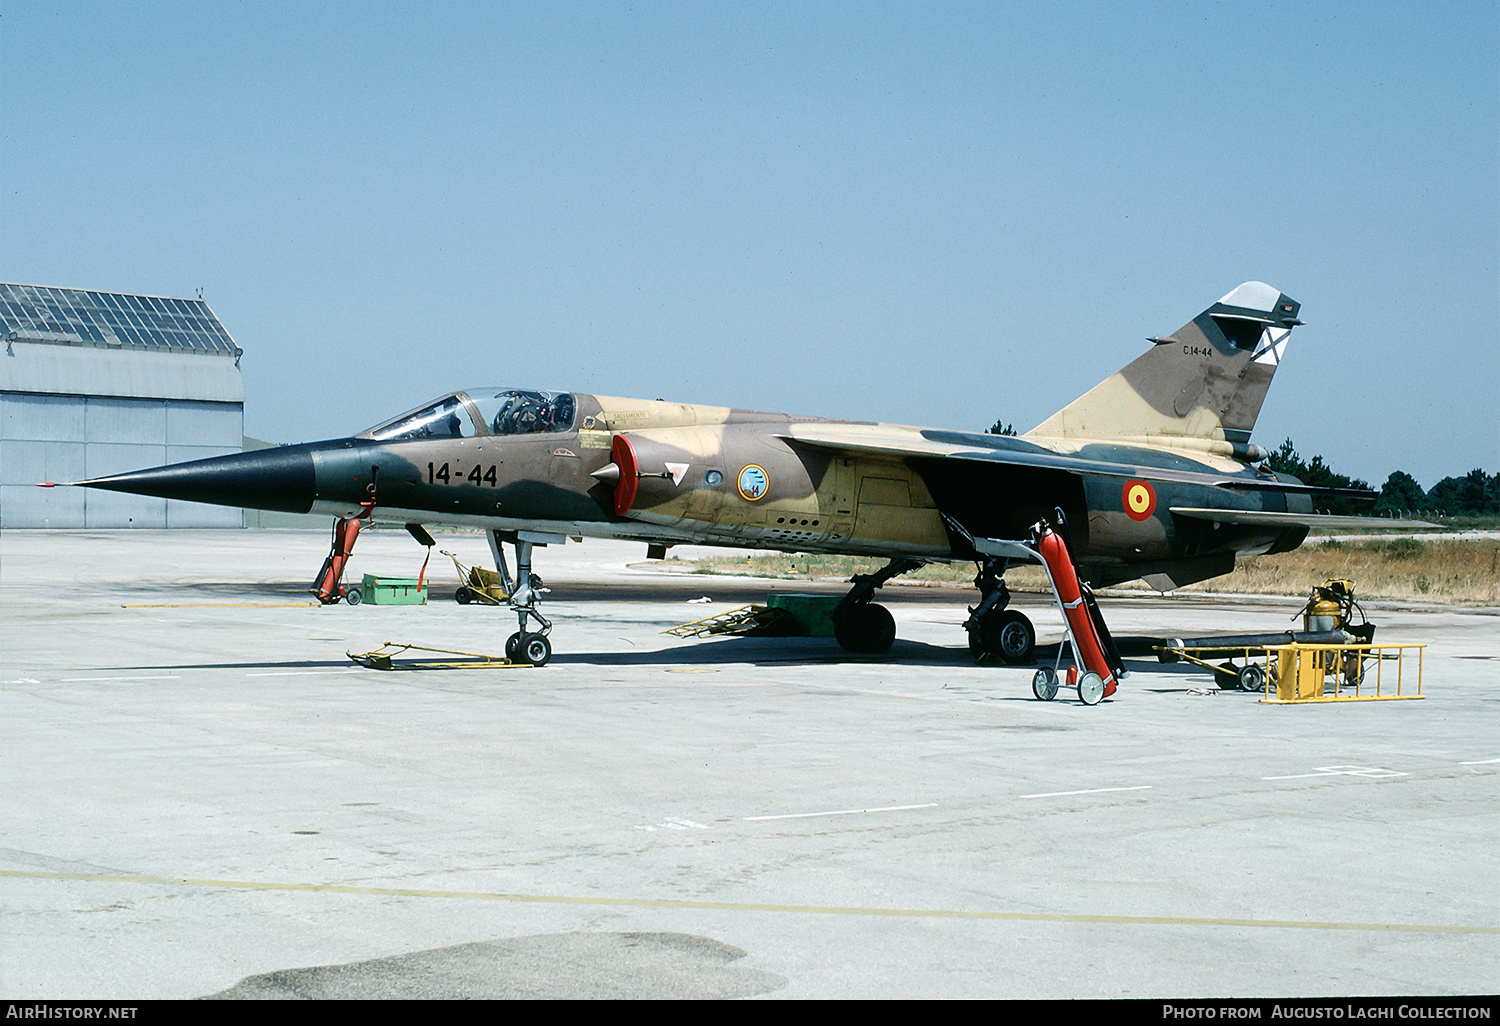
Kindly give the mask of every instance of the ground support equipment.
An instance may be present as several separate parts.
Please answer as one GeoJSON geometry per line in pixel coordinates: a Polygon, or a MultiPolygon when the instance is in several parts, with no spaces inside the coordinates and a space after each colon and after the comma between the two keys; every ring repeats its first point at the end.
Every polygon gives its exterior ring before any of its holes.
{"type": "Polygon", "coordinates": [[[1260,701],[1265,704],[1301,704],[1364,701],[1422,699],[1423,644],[1294,644],[1267,647],[1263,651],[1267,684],[1264,697],[1260,701]],[[1406,654],[1416,653],[1415,675],[1408,672],[1406,654]]]}
{"type": "Polygon", "coordinates": [[[764,632],[773,634],[775,625],[786,618],[788,614],[785,610],[759,605],[746,605],[714,616],[663,630],[661,633],[683,638],[697,638],[722,635],[747,635],[764,632]]]}
{"type": "MultiPolygon", "coordinates": [[[[1040,556],[1068,629],[1067,640],[1083,670],[1079,671],[1076,665],[1069,668],[1069,684],[1075,677],[1079,700],[1090,706],[1114,694],[1123,667],[1093,595],[1087,584],[1080,581],[1068,547],[1061,533],[1044,521],[1033,526],[1031,543],[1040,556]]],[[[1049,673],[1045,667],[1034,676],[1033,689],[1038,698],[1050,699],[1057,691],[1057,669],[1061,662],[1063,651],[1060,644],[1057,663],[1049,673]]]]}
{"type": "Polygon", "coordinates": [[[1261,692],[1265,690],[1268,677],[1262,656],[1266,648],[1281,645],[1339,645],[1357,642],[1357,638],[1341,630],[1316,632],[1283,632],[1274,634],[1217,636],[1191,639],[1163,639],[1162,644],[1153,646],[1161,663],[1186,662],[1212,672],[1220,690],[1240,690],[1246,692],[1261,692]],[[1227,660],[1217,664],[1212,660],[1227,660]]]}
{"type": "Polygon", "coordinates": [[[370,519],[374,506],[373,502],[361,503],[362,511],[354,517],[336,519],[334,523],[331,550],[310,590],[323,605],[335,604],[342,599],[352,605],[358,605],[362,599],[362,591],[357,587],[345,587],[341,581],[349,558],[360,531],[370,519]]]}
{"type": "Polygon", "coordinates": [[[399,670],[473,669],[528,668],[533,664],[513,661],[502,657],[436,648],[406,643],[385,642],[377,649],[363,653],[345,653],[355,662],[368,668],[388,671],[399,670]],[[396,657],[413,650],[463,656],[464,660],[419,660],[396,662],[396,657]]]}
{"type": "MultiPolygon", "coordinates": [[[[1119,678],[1125,672],[1119,655],[1088,585],[1078,579],[1076,568],[1062,533],[1045,520],[1033,527],[1029,541],[971,538],[975,551],[985,556],[1039,560],[1047,574],[1053,594],[1064,620],[1065,632],[1054,666],[1039,669],[1033,677],[1033,694],[1041,700],[1053,700],[1060,687],[1060,679],[1066,680],[1066,686],[1076,688],[1080,702],[1092,706],[1115,692],[1119,678]],[[1072,658],[1064,677],[1060,678],[1065,654],[1071,650],[1072,658]]],[[[1053,514],[1059,528],[1065,524],[1061,509],[1053,514]]]]}
{"type": "MultiPolygon", "coordinates": [[[[1262,693],[1276,677],[1266,660],[1255,661],[1265,650],[1314,646],[1326,653],[1341,649],[1339,677],[1346,685],[1360,681],[1367,657],[1360,651],[1371,646],[1376,629],[1354,598],[1354,582],[1347,579],[1327,579],[1314,588],[1302,610],[1303,630],[1251,635],[1237,635],[1165,640],[1155,648],[1162,663],[1185,661],[1212,671],[1220,689],[1262,693]],[[1234,658],[1241,658],[1242,665],[1235,665],[1234,658]],[[1210,660],[1227,659],[1216,665],[1210,660]]],[[[1305,674],[1313,674],[1310,662],[1305,674]]]]}
{"type": "Polygon", "coordinates": [[[454,595],[455,600],[460,604],[500,605],[509,599],[509,593],[499,572],[478,565],[468,566],[461,563],[456,554],[446,550],[440,552],[452,559],[460,580],[460,585],[454,595]]]}

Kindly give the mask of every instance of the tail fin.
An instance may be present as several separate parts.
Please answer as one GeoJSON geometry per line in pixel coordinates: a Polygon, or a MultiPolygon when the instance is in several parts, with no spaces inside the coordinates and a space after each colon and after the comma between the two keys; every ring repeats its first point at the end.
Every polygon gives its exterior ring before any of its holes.
{"type": "Polygon", "coordinates": [[[1292,327],[1303,322],[1296,318],[1301,305],[1264,283],[1250,282],[1240,286],[1171,335],[1151,339],[1155,347],[1026,434],[1030,436],[1101,439],[1149,439],[1170,444],[1175,439],[1233,452],[1242,458],[1257,458],[1258,450],[1247,443],[1292,327]]]}

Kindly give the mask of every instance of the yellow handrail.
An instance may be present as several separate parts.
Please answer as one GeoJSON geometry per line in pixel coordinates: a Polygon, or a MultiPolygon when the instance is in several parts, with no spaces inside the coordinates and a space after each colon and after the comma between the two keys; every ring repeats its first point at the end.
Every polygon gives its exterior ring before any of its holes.
{"type": "Polygon", "coordinates": [[[1423,673],[1425,644],[1417,643],[1365,644],[1293,644],[1264,647],[1266,688],[1262,703],[1275,704],[1412,699],[1423,699],[1423,673]],[[1406,692],[1405,655],[1412,650],[1417,653],[1416,693],[1406,692]],[[1395,694],[1386,693],[1384,666],[1386,662],[1396,662],[1395,694]],[[1374,671],[1373,695],[1368,693],[1371,663],[1374,671]],[[1353,688],[1353,694],[1343,694],[1346,688],[1353,688]]]}

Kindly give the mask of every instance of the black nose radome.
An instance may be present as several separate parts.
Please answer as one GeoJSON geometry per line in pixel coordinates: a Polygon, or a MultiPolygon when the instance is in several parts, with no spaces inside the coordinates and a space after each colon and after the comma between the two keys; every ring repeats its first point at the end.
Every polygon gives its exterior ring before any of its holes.
{"type": "Polygon", "coordinates": [[[80,486],[203,503],[295,513],[309,513],[317,491],[311,445],[304,444],[232,454],[78,482],[80,486]]]}

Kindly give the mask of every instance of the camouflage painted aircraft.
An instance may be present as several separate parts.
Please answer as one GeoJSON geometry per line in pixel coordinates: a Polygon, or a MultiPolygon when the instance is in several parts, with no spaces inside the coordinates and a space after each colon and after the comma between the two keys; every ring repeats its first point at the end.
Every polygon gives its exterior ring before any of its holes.
{"type": "Polygon", "coordinates": [[[981,598],[965,625],[972,649],[1016,662],[1030,662],[1035,633],[1027,617],[1009,607],[1003,575],[1032,524],[1063,511],[1080,574],[1099,587],[1140,578],[1162,591],[1228,573],[1239,556],[1294,550],[1314,525],[1349,526],[1350,519],[1312,514],[1311,487],[1263,466],[1268,453],[1249,439],[1300,306],[1268,285],[1252,281],[1239,287],[1080,398],[1019,437],[825,419],[665,402],[496,387],[460,390],[351,437],[249,452],[81,482],[84,486],[200,502],[414,525],[457,525],[486,530],[500,571],[510,579],[500,543],[513,544],[517,566],[509,600],[521,627],[507,644],[507,654],[543,664],[552,652],[532,564],[533,547],[589,537],[639,540],[655,558],[682,543],[886,557],[885,569],[859,578],[834,614],[836,638],[849,651],[884,652],[896,636],[892,615],[871,598],[888,579],[929,562],[974,561],[981,598]]]}

